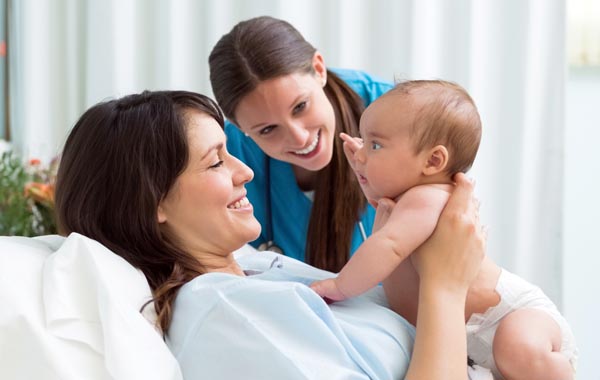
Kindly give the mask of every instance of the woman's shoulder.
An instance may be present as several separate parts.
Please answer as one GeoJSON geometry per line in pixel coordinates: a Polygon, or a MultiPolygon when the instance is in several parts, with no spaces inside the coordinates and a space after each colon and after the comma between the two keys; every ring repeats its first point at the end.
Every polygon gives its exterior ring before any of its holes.
{"type": "Polygon", "coordinates": [[[393,84],[392,81],[385,80],[375,75],[373,75],[361,70],[350,69],[330,68],[330,70],[346,83],[360,96],[365,100],[367,105],[386,92],[393,88],[393,84]]]}
{"type": "Polygon", "coordinates": [[[376,75],[371,74],[365,71],[356,69],[340,68],[331,68],[329,69],[342,79],[348,83],[358,82],[363,83],[373,83],[393,86],[392,82],[384,79],[376,75]]]}

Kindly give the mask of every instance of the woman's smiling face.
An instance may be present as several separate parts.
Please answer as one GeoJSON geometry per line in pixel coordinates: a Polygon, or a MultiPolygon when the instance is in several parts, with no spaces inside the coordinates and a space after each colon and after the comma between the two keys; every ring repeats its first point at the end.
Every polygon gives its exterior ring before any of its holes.
{"type": "Polygon", "coordinates": [[[294,73],[263,81],[251,92],[241,100],[235,111],[235,118],[241,130],[250,136],[268,156],[287,162],[310,171],[317,171],[328,165],[332,158],[335,129],[335,116],[333,108],[323,89],[326,82],[326,70],[320,55],[316,53],[313,65],[314,73],[294,73]]]}
{"type": "Polygon", "coordinates": [[[253,178],[252,170],[226,151],[226,137],[220,125],[209,115],[196,111],[190,111],[187,115],[187,132],[189,152],[189,162],[159,206],[158,219],[162,226],[182,247],[190,252],[214,252],[227,254],[258,237],[261,228],[254,216],[252,206],[248,201],[244,185],[253,178]]]}

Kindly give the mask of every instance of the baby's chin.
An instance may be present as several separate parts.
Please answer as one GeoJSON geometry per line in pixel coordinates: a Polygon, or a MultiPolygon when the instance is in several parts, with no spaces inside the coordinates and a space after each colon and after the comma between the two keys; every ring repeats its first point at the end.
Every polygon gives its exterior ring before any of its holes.
{"type": "Polygon", "coordinates": [[[369,204],[373,205],[373,203],[377,204],[381,198],[381,195],[371,194],[363,191],[364,194],[366,199],[369,204]]]}
{"type": "Polygon", "coordinates": [[[363,193],[367,199],[372,200],[378,201],[383,197],[381,194],[381,193],[373,191],[372,189],[366,186],[361,185],[361,190],[362,188],[363,193]]]}

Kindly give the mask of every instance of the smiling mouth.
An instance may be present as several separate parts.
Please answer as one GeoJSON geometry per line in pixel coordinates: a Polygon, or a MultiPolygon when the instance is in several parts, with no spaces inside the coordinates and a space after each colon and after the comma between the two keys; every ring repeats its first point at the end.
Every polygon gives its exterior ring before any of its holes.
{"type": "Polygon", "coordinates": [[[318,145],[320,138],[320,130],[316,135],[314,139],[309,146],[301,150],[295,151],[293,151],[294,154],[301,155],[307,155],[311,153],[315,150],[318,145]]]}
{"type": "Polygon", "coordinates": [[[239,209],[249,205],[250,203],[247,197],[243,197],[243,198],[227,206],[228,209],[239,209]]]}

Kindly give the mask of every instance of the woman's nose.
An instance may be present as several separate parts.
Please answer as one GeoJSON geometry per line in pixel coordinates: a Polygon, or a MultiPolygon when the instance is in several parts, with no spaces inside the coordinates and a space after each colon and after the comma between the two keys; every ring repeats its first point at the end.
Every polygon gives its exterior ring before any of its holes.
{"type": "Polygon", "coordinates": [[[254,174],[253,170],[237,158],[232,155],[233,165],[233,180],[235,185],[241,185],[245,184],[249,182],[254,178],[254,174]]]}
{"type": "Polygon", "coordinates": [[[310,134],[310,132],[305,128],[303,124],[296,122],[292,122],[288,124],[288,131],[290,144],[294,147],[301,149],[305,147],[308,141],[310,134]]]}

